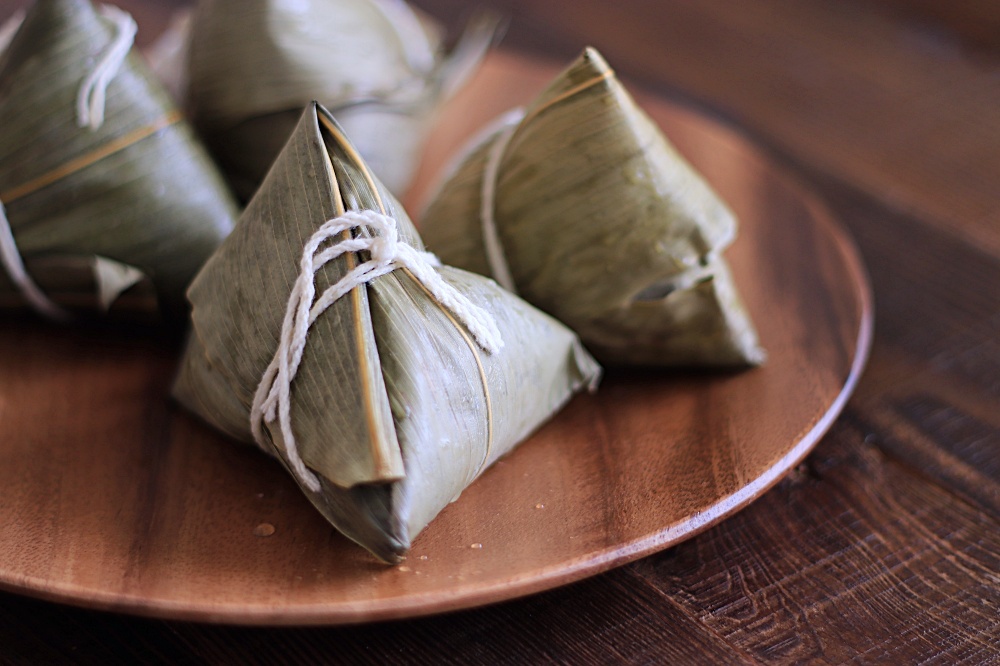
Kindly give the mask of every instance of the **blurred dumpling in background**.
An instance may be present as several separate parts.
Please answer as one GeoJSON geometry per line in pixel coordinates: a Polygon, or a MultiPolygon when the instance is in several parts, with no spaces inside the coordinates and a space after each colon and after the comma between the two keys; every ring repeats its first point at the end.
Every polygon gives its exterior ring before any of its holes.
{"type": "Polygon", "coordinates": [[[437,108],[462,84],[475,69],[496,35],[497,20],[483,15],[474,20],[451,53],[443,53],[439,31],[400,0],[203,0],[191,20],[186,107],[238,195],[246,201],[253,194],[298,122],[303,106],[316,99],[333,113],[382,182],[397,195],[406,189],[417,165],[424,137],[437,108]]]}
{"type": "Polygon", "coordinates": [[[220,174],[170,99],[131,50],[136,25],[128,14],[108,5],[96,10],[89,0],[40,0],[33,5],[0,60],[0,288],[0,309],[32,307],[49,318],[65,320],[84,313],[106,313],[148,320],[162,315],[181,323],[187,315],[184,293],[191,279],[232,228],[238,210],[220,174]]]}

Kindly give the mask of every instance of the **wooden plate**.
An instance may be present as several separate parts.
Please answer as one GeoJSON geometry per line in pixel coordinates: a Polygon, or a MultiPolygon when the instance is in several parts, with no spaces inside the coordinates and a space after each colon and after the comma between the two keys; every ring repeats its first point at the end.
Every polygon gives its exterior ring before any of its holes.
{"type": "MultiPolygon", "coordinates": [[[[277,465],[253,450],[235,445],[176,408],[166,398],[175,365],[175,350],[153,341],[6,321],[0,338],[0,588],[55,600],[146,615],[249,624],[331,624],[421,615],[513,598],[580,579],[688,539],[760,496],[808,453],[834,420],[857,382],[870,345],[873,313],[866,278],[853,245],[820,205],[739,135],[711,120],[653,97],[640,99],[676,144],[730,202],[742,220],[741,236],[728,255],[743,294],[771,356],[765,368],[736,374],[644,372],[611,373],[597,395],[580,397],[508,458],[496,464],[417,539],[408,562],[392,569],[379,564],[330,528],[277,465]]],[[[531,98],[556,70],[550,65],[500,53],[449,109],[426,160],[434,170],[461,139],[498,112],[531,98]]],[[[428,183],[422,181],[412,200],[419,200],[428,183]]]]}

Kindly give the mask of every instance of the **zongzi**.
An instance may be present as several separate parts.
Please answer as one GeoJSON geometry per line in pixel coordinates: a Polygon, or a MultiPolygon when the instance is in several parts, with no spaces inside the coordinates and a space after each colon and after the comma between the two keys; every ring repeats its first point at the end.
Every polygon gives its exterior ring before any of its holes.
{"type": "Polygon", "coordinates": [[[129,15],[109,5],[96,10],[89,0],[37,0],[0,59],[0,303],[0,308],[31,306],[46,316],[59,320],[84,311],[127,313],[146,320],[163,315],[181,322],[186,315],[184,293],[191,279],[232,227],[237,214],[235,203],[206,153],[160,87],[150,79],[140,59],[129,54],[136,26],[129,15]]]}
{"type": "Polygon", "coordinates": [[[735,237],[736,220],[727,207],[666,140],[654,123],[639,109],[601,56],[590,48],[523,112],[512,115],[470,149],[444,182],[422,216],[420,228],[429,247],[448,264],[489,276],[571,327],[600,361],[613,364],[740,366],[759,364],[764,356],[721,253],[735,237]]]}
{"type": "Polygon", "coordinates": [[[312,103],[234,230],[198,275],[190,290],[193,328],[174,393],[179,401],[231,436],[256,443],[283,462],[310,500],[335,527],[385,561],[398,561],[424,526],[483,471],[545,421],[579,388],[594,385],[601,371],[569,329],[482,276],[447,267],[436,267],[402,208],[371,173],[330,113],[312,103]]]}
{"type": "Polygon", "coordinates": [[[188,59],[187,105],[194,122],[240,196],[249,199],[297,123],[304,104],[317,99],[333,112],[378,177],[392,192],[401,193],[411,180],[429,124],[436,109],[473,71],[494,37],[496,20],[483,16],[473,22],[449,57],[441,54],[439,35],[400,0],[306,0],[298,3],[279,0],[203,0],[193,18],[188,59]]]}

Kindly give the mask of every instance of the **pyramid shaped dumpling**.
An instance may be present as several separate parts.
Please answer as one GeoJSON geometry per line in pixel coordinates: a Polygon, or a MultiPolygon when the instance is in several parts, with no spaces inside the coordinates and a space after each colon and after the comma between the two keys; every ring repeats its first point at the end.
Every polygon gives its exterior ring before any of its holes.
{"type": "MultiPolygon", "coordinates": [[[[218,172],[160,86],[152,81],[139,57],[130,54],[118,63],[103,93],[103,118],[83,118],[78,108],[81,89],[114,44],[128,48],[130,37],[119,43],[120,25],[106,18],[87,0],[38,0],[0,59],[0,196],[21,263],[36,287],[60,309],[76,313],[85,310],[137,311],[155,315],[157,306],[180,321],[186,314],[184,292],[197,271],[231,229],[238,212],[218,172]]],[[[0,306],[25,306],[24,292],[0,266],[0,306]]],[[[132,20],[118,9],[113,15],[126,24],[132,20]]]]}
{"type": "Polygon", "coordinates": [[[445,181],[420,221],[427,246],[449,264],[492,277],[575,330],[599,360],[611,364],[740,366],[760,363],[765,357],[721,253],[735,238],[736,220],[726,206],[671,145],[620,84],[601,55],[589,48],[521,114],[470,150],[445,181]]]}
{"type": "Polygon", "coordinates": [[[310,0],[306,3],[283,0],[202,0],[193,18],[190,45],[187,109],[240,197],[250,198],[296,125],[303,105],[316,99],[333,112],[376,175],[393,193],[403,192],[413,176],[430,123],[437,109],[474,69],[492,41],[496,23],[483,15],[473,22],[451,53],[442,52],[440,35],[400,0],[310,0]]]}
{"type": "MultiPolygon", "coordinates": [[[[314,505],[341,531],[385,561],[397,561],[423,527],[486,468],[544,422],[579,389],[593,384],[601,371],[569,329],[483,277],[444,266],[434,271],[450,288],[484,312],[503,341],[491,350],[408,268],[392,270],[350,290],[313,320],[290,391],[289,419],[264,417],[259,445],[283,461],[314,505]],[[294,452],[289,454],[287,432],[294,436],[294,452]]],[[[333,118],[315,103],[307,109],[293,135],[232,233],[192,285],[193,331],[175,392],[179,400],[210,422],[239,439],[252,440],[251,416],[260,385],[283,344],[284,323],[306,245],[325,221],[344,219],[347,211],[373,211],[397,220],[400,240],[419,253],[423,244],[400,206],[372,175],[333,118]]],[[[316,293],[322,293],[369,260],[369,251],[342,254],[315,272],[316,293]]],[[[362,226],[339,237],[345,240],[372,238],[372,231],[362,226]]]]}

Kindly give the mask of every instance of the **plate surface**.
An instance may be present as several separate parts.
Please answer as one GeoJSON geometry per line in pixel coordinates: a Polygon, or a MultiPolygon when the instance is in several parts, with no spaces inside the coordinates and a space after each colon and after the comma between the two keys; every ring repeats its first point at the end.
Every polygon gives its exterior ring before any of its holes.
{"type": "MultiPolygon", "coordinates": [[[[332,624],[421,615],[504,600],[574,581],[683,541],[745,506],[804,458],[837,416],[856,383],[871,345],[872,309],[866,277],[852,243],[818,203],[735,132],[704,117],[649,96],[638,99],[680,149],[728,201],[741,219],[741,235],[727,256],[770,358],[766,367],[742,373],[611,372],[596,396],[579,396],[547,426],[481,477],[417,539],[407,563],[387,568],[338,535],[307,502],[280,467],[253,450],[232,444],[166,400],[175,365],[175,351],[151,341],[89,331],[60,330],[40,324],[3,321],[0,342],[0,588],[74,604],[165,617],[252,624],[332,624]]],[[[426,158],[426,174],[437,170],[462,139],[499,112],[530,99],[558,69],[549,64],[500,53],[445,112],[426,158]]],[[[418,202],[429,181],[417,183],[410,203],[418,202]]]]}

